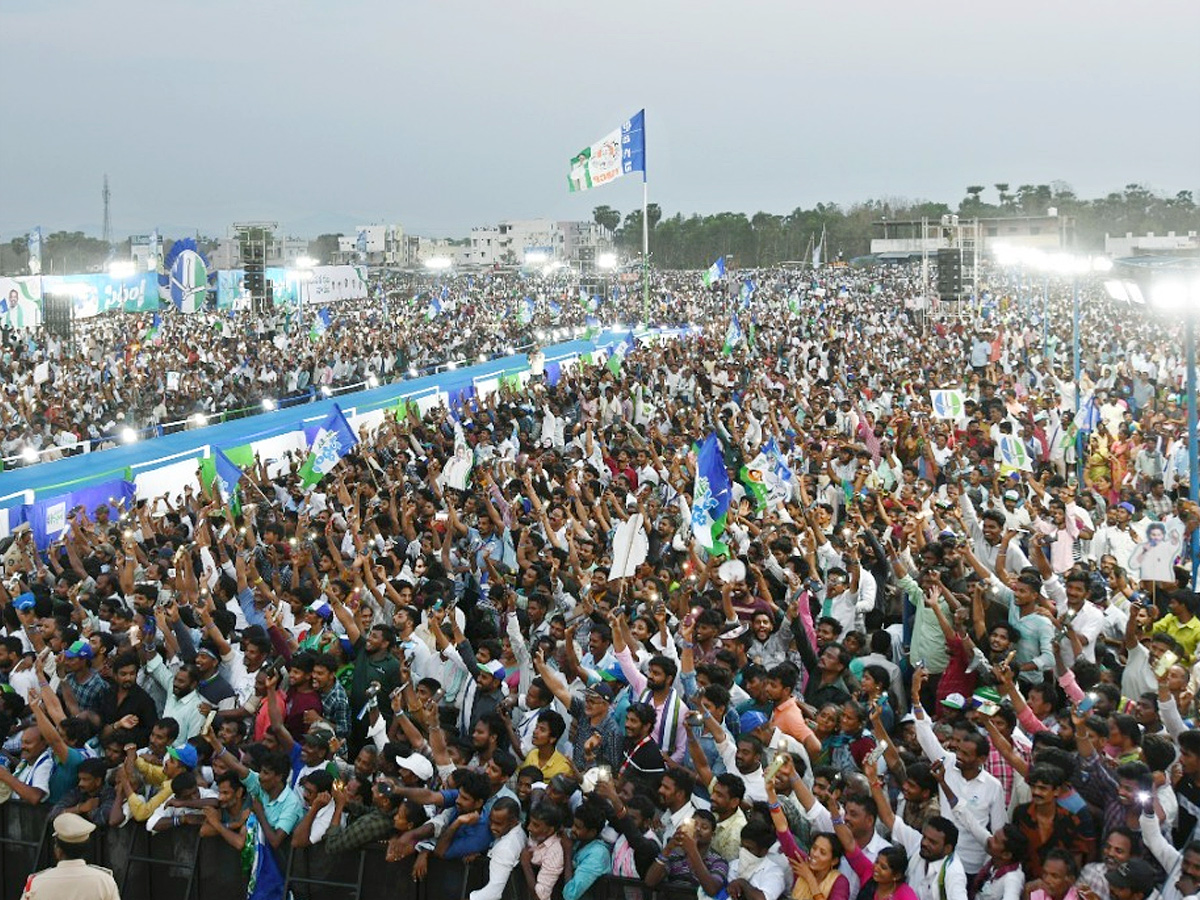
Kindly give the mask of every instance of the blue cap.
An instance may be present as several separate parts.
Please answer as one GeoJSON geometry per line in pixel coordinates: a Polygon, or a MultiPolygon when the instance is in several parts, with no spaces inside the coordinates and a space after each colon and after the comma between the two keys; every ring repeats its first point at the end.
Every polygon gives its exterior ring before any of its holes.
{"type": "Polygon", "coordinates": [[[175,759],[186,768],[190,770],[196,767],[198,760],[196,748],[189,744],[185,744],[178,747],[172,747],[168,749],[169,755],[175,759]]]}
{"type": "Polygon", "coordinates": [[[739,719],[739,725],[740,733],[745,734],[751,732],[767,723],[768,719],[762,712],[752,710],[742,714],[739,719]]]}
{"type": "Polygon", "coordinates": [[[64,655],[68,658],[74,658],[90,660],[94,658],[94,652],[89,642],[85,640],[75,640],[66,650],[64,655]]]}
{"type": "Polygon", "coordinates": [[[14,608],[19,611],[24,611],[33,609],[36,605],[36,598],[32,592],[27,591],[19,595],[13,602],[14,608]]]}

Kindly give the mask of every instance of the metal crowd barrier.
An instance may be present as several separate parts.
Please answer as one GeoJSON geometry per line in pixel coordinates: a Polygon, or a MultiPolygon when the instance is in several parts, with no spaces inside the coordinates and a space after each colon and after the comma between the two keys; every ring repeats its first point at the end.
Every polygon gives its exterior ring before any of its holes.
{"type": "MultiPolygon", "coordinates": [[[[96,830],[86,860],[113,870],[123,900],[238,900],[246,895],[247,877],[242,871],[241,853],[218,837],[201,838],[198,826],[181,826],[151,835],[140,822],[120,828],[96,830]]],[[[300,900],[462,900],[487,883],[489,864],[485,854],[469,864],[431,857],[426,879],[416,883],[412,879],[413,857],[397,863],[385,859],[386,844],[378,843],[356,851],[329,856],[320,844],[306,848],[282,848],[278,855],[285,880],[284,896],[300,900]]],[[[0,805],[0,900],[19,900],[28,874],[53,865],[48,823],[50,807],[9,801],[0,805]]],[[[695,900],[695,888],[665,884],[651,888],[640,880],[609,876],[599,880],[590,892],[590,900],[695,900]]],[[[505,886],[502,900],[535,900],[518,867],[505,886]]],[[[554,895],[561,899],[561,884],[554,895]]]]}

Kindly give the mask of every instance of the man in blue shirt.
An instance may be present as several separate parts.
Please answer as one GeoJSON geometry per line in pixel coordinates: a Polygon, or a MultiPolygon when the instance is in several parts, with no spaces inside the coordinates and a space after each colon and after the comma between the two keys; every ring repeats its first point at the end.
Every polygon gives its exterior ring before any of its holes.
{"type": "Polygon", "coordinates": [[[607,820],[607,814],[604,807],[593,802],[584,802],[575,812],[571,833],[575,843],[573,853],[566,856],[563,877],[563,900],[579,900],[590,895],[590,889],[598,879],[612,873],[612,859],[607,845],[599,836],[607,820]]]}
{"type": "MultiPolygon", "coordinates": [[[[429,858],[431,853],[444,860],[454,860],[466,863],[486,852],[492,843],[489,818],[483,807],[492,793],[489,779],[483,772],[469,771],[461,776],[458,790],[441,791],[443,811],[428,822],[402,836],[402,840],[415,846],[419,852],[413,868],[413,879],[422,880],[429,874],[429,858]],[[429,838],[437,839],[434,845],[429,838]]],[[[463,880],[468,873],[465,866],[439,866],[427,889],[430,896],[461,896],[463,880]]]]}

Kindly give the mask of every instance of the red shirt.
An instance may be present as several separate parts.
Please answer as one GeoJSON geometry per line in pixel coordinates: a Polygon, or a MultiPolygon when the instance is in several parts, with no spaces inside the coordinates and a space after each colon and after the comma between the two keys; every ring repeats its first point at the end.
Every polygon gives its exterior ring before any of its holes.
{"type": "Polygon", "coordinates": [[[978,677],[975,672],[968,673],[966,669],[972,659],[966,648],[964,641],[959,636],[954,636],[946,643],[949,654],[949,661],[938,684],[936,694],[939,703],[950,694],[958,693],[968,700],[974,693],[978,677]]]}

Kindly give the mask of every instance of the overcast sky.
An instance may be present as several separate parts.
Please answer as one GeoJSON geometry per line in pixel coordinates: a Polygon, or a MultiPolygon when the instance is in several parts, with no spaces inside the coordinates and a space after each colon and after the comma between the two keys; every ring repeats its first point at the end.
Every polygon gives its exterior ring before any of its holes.
{"type": "Polygon", "coordinates": [[[797,0],[613,0],[589,5],[552,0],[212,0],[200,5],[136,0],[0,0],[0,53],[7,78],[0,105],[0,236],[8,238],[31,227],[100,230],[102,177],[111,178],[113,234],[191,228],[222,235],[233,221],[264,218],[304,236],[365,222],[401,222],[409,232],[454,236],[502,218],[588,218],[599,203],[627,211],[641,203],[641,187],[632,176],[586,194],[566,193],[567,159],[645,107],[650,198],[667,212],[789,211],[798,206],[886,197],[960,200],[968,184],[1026,183],[1067,180],[1082,197],[1098,195],[1136,180],[1163,191],[1200,188],[1200,68],[1194,47],[1200,24],[1198,0],[966,3],[866,0],[816,4],[797,0]]]}

